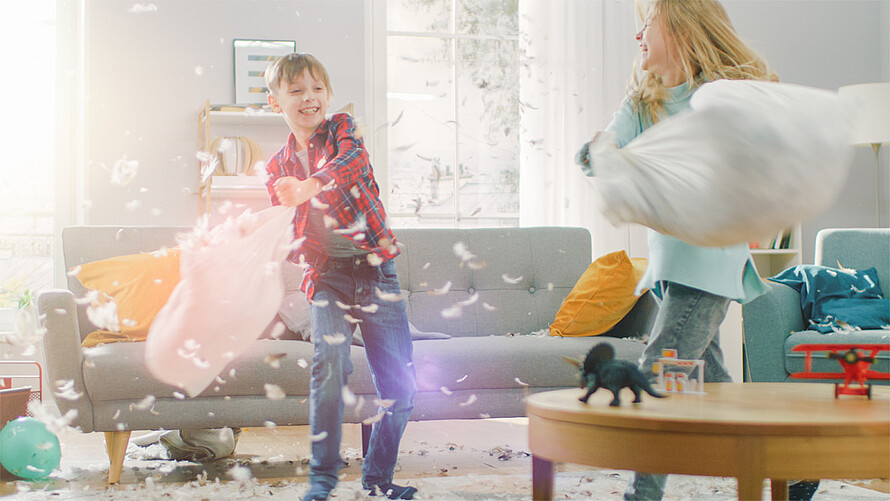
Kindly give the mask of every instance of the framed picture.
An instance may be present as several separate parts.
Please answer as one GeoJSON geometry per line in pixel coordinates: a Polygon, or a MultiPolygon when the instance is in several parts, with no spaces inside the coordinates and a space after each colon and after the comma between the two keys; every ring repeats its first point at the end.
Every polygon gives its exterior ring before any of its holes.
{"type": "Polygon", "coordinates": [[[233,40],[234,62],[235,104],[267,104],[267,91],[264,77],[264,73],[269,63],[277,57],[283,56],[296,51],[296,42],[284,40],[254,40],[237,39],[233,40]]]}

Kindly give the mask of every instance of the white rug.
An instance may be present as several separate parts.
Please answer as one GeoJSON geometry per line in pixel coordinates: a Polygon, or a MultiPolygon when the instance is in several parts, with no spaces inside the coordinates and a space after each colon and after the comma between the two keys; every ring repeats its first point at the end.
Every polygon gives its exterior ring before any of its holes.
{"type": "MultiPolygon", "coordinates": [[[[126,466],[136,471],[135,479],[112,487],[105,487],[106,466],[64,468],[54,473],[50,479],[30,482],[15,482],[19,492],[4,498],[11,500],[37,500],[54,499],[77,500],[191,500],[195,499],[224,500],[299,499],[308,487],[303,476],[296,480],[271,480],[261,478],[273,468],[295,471],[292,462],[253,463],[234,460],[223,460],[209,465],[149,459],[129,459],[126,466]],[[193,471],[192,481],[170,481],[174,468],[178,477],[193,471]],[[261,475],[260,480],[253,476],[254,472],[261,475]]],[[[420,490],[414,499],[437,500],[531,500],[531,480],[529,474],[491,475],[457,475],[450,473],[446,476],[407,479],[398,477],[397,483],[416,486],[420,490]]],[[[573,471],[556,473],[554,500],[621,500],[631,473],[622,471],[593,470],[584,472],[573,471]]],[[[669,479],[664,497],[665,501],[680,500],[713,501],[736,500],[736,481],[731,478],[704,477],[673,475],[669,479]]],[[[813,501],[889,500],[890,495],[840,482],[823,480],[813,501]]],[[[359,480],[341,481],[332,499],[345,500],[384,499],[370,497],[362,490],[359,480]]],[[[769,491],[765,486],[763,497],[769,500],[769,491]]]]}

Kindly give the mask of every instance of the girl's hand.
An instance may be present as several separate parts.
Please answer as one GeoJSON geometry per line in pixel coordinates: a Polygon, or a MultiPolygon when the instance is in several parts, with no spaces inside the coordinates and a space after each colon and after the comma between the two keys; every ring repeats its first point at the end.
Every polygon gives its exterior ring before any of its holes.
{"type": "Polygon", "coordinates": [[[317,180],[312,178],[302,181],[294,177],[282,177],[275,181],[273,188],[278,199],[281,204],[287,206],[298,206],[304,203],[316,195],[321,191],[321,183],[317,180]]]}
{"type": "Polygon", "coordinates": [[[598,139],[602,137],[602,131],[597,131],[593,136],[589,143],[591,145],[595,144],[596,143],[598,139]]]}
{"type": "Polygon", "coordinates": [[[602,131],[597,131],[593,136],[589,142],[583,144],[580,150],[576,154],[575,159],[575,163],[582,166],[586,167],[590,165],[590,159],[589,154],[592,147],[601,136],[602,131]]]}
{"type": "Polygon", "coordinates": [[[594,135],[589,143],[589,148],[592,150],[601,151],[612,148],[618,148],[616,134],[611,131],[597,131],[594,135]]]}

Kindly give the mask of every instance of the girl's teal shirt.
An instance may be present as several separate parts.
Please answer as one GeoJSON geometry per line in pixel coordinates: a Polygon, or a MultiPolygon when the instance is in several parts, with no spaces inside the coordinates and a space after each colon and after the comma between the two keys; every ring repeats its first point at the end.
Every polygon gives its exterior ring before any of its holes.
{"type": "MultiPolygon", "coordinates": [[[[669,281],[699,289],[743,303],[750,301],[766,291],[767,287],[758,275],[748,246],[744,243],[726,247],[699,247],[688,244],[674,237],[648,229],[649,260],[647,270],[637,286],[637,293],[650,288],[660,297],[662,282],[669,281]]],[[[618,147],[622,148],[653,124],[638,111],[633,108],[630,98],[626,98],[605,130],[616,132],[618,147]]],[[[664,105],[664,115],[669,116],[690,109],[689,100],[695,89],[689,90],[688,84],[684,83],[669,90],[664,105]]],[[[582,170],[589,176],[595,175],[595,165],[582,163],[582,170]]],[[[582,151],[579,156],[586,157],[586,151],[582,151]]]]}

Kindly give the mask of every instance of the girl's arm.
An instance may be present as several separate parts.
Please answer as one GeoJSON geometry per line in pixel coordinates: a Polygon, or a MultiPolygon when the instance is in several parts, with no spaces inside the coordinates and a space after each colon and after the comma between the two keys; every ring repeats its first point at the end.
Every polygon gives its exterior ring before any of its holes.
{"type": "Polygon", "coordinates": [[[609,125],[604,130],[611,131],[615,133],[618,147],[622,148],[628,143],[642,133],[642,126],[640,122],[640,114],[634,111],[630,98],[625,98],[618,110],[613,114],[613,118],[609,125]]]}
{"type": "Polygon", "coordinates": [[[621,105],[615,112],[612,120],[604,130],[614,134],[601,134],[602,131],[596,133],[590,141],[584,144],[575,156],[575,162],[580,165],[583,172],[588,176],[595,176],[595,166],[591,163],[589,153],[593,143],[599,140],[605,140],[606,137],[614,137],[617,143],[617,148],[622,148],[643,131],[639,120],[639,114],[634,111],[631,103],[630,98],[625,98],[621,105]]]}

